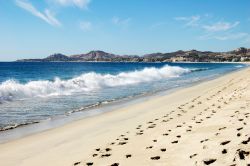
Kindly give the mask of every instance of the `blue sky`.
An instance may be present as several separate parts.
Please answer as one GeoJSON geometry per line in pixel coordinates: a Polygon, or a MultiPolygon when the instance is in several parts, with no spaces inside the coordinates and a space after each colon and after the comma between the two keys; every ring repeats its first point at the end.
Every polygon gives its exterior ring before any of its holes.
{"type": "Polygon", "coordinates": [[[192,49],[218,51],[225,51],[234,49],[241,46],[250,47],[250,0],[140,0],[34,0],[0,0],[0,61],[9,61],[22,58],[42,58],[54,53],[62,53],[68,55],[83,53],[93,50],[102,50],[108,52],[119,54],[133,54],[141,55],[156,52],[169,52],[179,50],[188,50],[192,49]]]}

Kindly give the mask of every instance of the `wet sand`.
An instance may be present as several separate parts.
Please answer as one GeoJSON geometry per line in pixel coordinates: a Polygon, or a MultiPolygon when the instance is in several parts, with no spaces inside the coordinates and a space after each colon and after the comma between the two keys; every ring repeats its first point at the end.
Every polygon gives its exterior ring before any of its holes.
{"type": "Polygon", "coordinates": [[[60,127],[5,143],[0,145],[0,165],[8,166],[11,165],[25,166],[54,165],[58,166],[83,165],[123,166],[132,165],[167,165],[171,166],[188,165],[245,165],[250,164],[250,127],[249,123],[250,109],[250,69],[247,68],[195,86],[179,90],[168,95],[155,97],[145,101],[127,106],[117,110],[81,120],[75,121],[60,127]]]}

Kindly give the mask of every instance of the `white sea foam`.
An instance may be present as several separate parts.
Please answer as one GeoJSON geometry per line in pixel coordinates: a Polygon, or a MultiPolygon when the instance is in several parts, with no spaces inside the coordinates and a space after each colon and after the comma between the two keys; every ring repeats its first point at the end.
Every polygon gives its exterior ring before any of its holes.
{"type": "Polygon", "coordinates": [[[69,95],[76,92],[82,92],[96,90],[108,87],[113,87],[130,85],[137,84],[145,82],[155,81],[168,78],[177,77],[185,73],[191,72],[192,70],[184,68],[179,67],[175,67],[167,65],[161,68],[155,68],[153,67],[149,68],[145,68],[142,70],[138,70],[130,72],[122,72],[116,75],[106,74],[101,74],[93,72],[83,74],[77,77],[67,80],[63,80],[59,78],[56,78],[52,81],[45,80],[33,81],[23,84],[17,81],[13,80],[8,80],[0,84],[0,102],[16,100],[35,97],[44,97],[56,95],[69,95]]]}
{"type": "Polygon", "coordinates": [[[237,65],[234,67],[239,68],[245,67],[242,65],[237,65]]]}

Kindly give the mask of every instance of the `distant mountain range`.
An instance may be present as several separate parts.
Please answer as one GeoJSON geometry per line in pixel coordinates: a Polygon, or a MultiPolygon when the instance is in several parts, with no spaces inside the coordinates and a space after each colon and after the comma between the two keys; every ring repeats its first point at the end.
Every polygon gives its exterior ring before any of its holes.
{"type": "Polygon", "coordinates": [[[233,62],[246,61],[250,61],[250,49],[242,47],[235,50],[226,52],[221,52],[199,51],[195,50],[185,51],[179,50],[179,51],[168,53],[157,53],[147,54],[142,56],[134,55],[117,55],[109,53],[102,51],[91,51],[85,54],[80,54],[68,56],[59,53],[51,55],[45,58],[41,59],[25,59],[17,60],[17,62],[233,62]]]}

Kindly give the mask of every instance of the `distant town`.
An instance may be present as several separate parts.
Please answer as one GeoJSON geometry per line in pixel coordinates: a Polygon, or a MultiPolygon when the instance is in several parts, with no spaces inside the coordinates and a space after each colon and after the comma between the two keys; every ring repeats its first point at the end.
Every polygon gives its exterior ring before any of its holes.
{"type": "Polygon", "coordinates": [[[241,47],[232,51],[224,52],[199,51],[195,50],[184,51],[180,50],[175,52],[167,53],[157,53],[147,54],[142,56],[134,55],[117,55],[109,53],[102,51],[91,51],[85,54],[80,54],[68,56],[58,53],[51,55],[46,58],[40,59],[25,59],[17,60],[17,62],[243,62],[250,61],[250,49],[241,47]]]}

